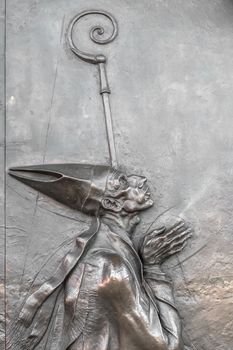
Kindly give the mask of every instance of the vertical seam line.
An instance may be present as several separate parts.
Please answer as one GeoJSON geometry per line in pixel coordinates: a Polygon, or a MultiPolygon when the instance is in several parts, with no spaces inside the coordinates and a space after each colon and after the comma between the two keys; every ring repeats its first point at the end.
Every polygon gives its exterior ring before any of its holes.
{"type": "Polygon", "coordinates": [[[4,16],[4,55],[3,53],[4,61],[4,69],[3,78],[4,86],[3,91],[4,97],[3,95],[4,111],[4,156],[3,154],[4,160],[3,159],[4,167],[3,172],[4,190],[4,326],[5,348],[6,350],[7,338],[6,340],[7,326],[7,312],[6,291],[7,293],[6,286],[6,274],[7,270],[6,266],[7,262],[6,257],[7,248],[6,239],[6,120],[7,116],[6,101],[6,39],[7,41],[6,34],[6,28],[7,26],[6,21],[7,21],[6,17],[7,9],[6,10],[7,4],[7,0],[5,0],[4,3],[4,12],[3,10],[4,16]]]}

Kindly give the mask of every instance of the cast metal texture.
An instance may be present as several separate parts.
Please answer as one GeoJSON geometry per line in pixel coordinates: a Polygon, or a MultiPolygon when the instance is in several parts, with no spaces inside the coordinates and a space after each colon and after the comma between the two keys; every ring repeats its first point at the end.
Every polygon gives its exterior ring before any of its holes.
{"type": "Polygon", "coordinates": [[[114,17],[110,14],[104,11],[96,10],[90,10],[82,13],[74,17],[69,26],[67,35],[69,44],[72,51],[81,59],[89,63],[97,64],[99,69],[100,83],[100,93],[102,96],[105,118],[108,146],[111,164],[113,167],[117,167],[117,160],[114,137],[110,103],[109,98],[109,94],[111,93],[107,77],[106,69],[105,65],[107,60],[105,56],[101,54],[95,55],[83,52],[76,46],[73,39],[73,35],[74,25],[83,17],[93,14],[97,14],[102,15],[106,17],[110,20],[113,27],[112,33],[109,37],[105,39],[101,39],[101,37],[105,32],[103,27],[99,26],[95,26],[91,29],[90,33],[90,37],[92,41],[98,44],[107,44],[111,42],[117,37],[118,31],[117,23],[114,17]]]}
{"type": "MultiPolygon", "coordinates": [[[[1,177],[2,216],[0,229],[5,239],[1,246],[1,296],[6,289],[5,301],[1,298],[1,320],[0,349],[4,348],[5,316],[7,321],[7,347],[42,350],[49,349],[78,348],[126,349],[159,345],[167,348],[188,346],[195,350],[228,350],[232,348],[232,308],[233,292],[232,275],[233,175],[232,138],[233,79],[232,70],[233,40],[233,4],[231,0],[162,0],[120,0],[116,1],[100,0],[69,0],[44,1],[32,0],[11,0],[6,7],[6,49],[7,66],[6,73],[6,111],[2,108],[0,153],[2,170],[11,168],[13,176],[1,177]],[[105,58],[101,63],[81,62],[69,46],[69,23],[76,13],[82,14],[97,6],[106,9],[109,16],[97,13],[79,17],[72,30],[73,43],[79,52],[105,58]],[[111,99],[110,115],[113,128],[107,126],[104,111],[103,98],[98,94],[100,83],[99,64],[105,67],[111,87],[106,83],[104,96],[111,99]],[[97,45],[90,39],[89,28],[104,27],[105,34],[100,28],[92,34],[101,41],[120,31],[108,45],[97,45]],[[107,135],[113,135],[112,149],[116,148],[116,167],[112,158],[107,135]],[[111,13],[116,15],[117,25],[111,21],[111,13]],[[190,227],[196,227],[190,240],[190,227]],[[182,319],[183,336],[179,333],[182,319]]],[[[2,10],[1,23],[5,16],[2,10]]]]}
{"type": "Polygon", "coordinates": [[[120,170],[117,163],[109,96],[110,92],[105,65],[107,58],[103,55],[93,55],[83,52],[76,47],[73,40],[74,25],[80,18],[93,14],[105,15],[113,24],[113,31],[110,37],[102,40],[96,37],[96,33],[100,36],[104,34],[104,29],[99,26],[92,27],[90,38],[98,44],[105,44],[113,41],[117,34],[117,23],[113,16],[103,11],[85,11],[74,18],[69,25],[67,37],[71,49],[78,57],[87,62],[99,65],[100,90],[103,100],[106,128],[109,151],[110,165],[72,164],[54,164],[11,168],[9,174],[27,185],[67,206],[92,216],[93,220],[90,228],[76,237],[73,248],[64,256],[57,268],[45,282],[36,289],[33,285],[11,327],[7,344],[9,350],[23,349],[33,350],[46,339],[45,349],[66,350],[70,349],[109,350],[181,350],[188,347],[183,345],[181,321],[174,300],[171,280],[162,270],[161,266],[169,257],[182,251],[191,235],[191,230],[183,220],[179,219],[170,227],[159,227],[148,231],[137,250],[131,239],[136,226],[140,221],[140,213],[152,207],[153,203],[146,177],[134,175],[128,176],[120,170]]]}

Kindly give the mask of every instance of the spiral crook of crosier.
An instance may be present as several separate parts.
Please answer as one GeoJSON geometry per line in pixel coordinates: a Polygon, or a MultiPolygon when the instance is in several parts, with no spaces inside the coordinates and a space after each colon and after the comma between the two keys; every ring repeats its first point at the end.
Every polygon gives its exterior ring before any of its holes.
{"type": "Polygon", "coordinates": [[[112,15],[105,11],[99,10],[89,10],[81,13],[75,16],[71,21],[68,28],[67,37],[70,48],[79,58],[89,63],[95,64],[104,63],[106,62],[106,56],[99,54],[97,55],[81,51],[74,43],[73,38],[73,30],[76,23],[82,18],[86,16],[95,14],[102,15],[109,19],[112,25],[113,29],[111,35],[107,38],[104,39],[100,37],[106,32],[102,26],[95,26],[91,28],[90,33],[90,39],[94,42],[102,45],[107,44],[113,41],[116,37],[118,33],[118,27],[117,23],[115,19],[112,15]]]}

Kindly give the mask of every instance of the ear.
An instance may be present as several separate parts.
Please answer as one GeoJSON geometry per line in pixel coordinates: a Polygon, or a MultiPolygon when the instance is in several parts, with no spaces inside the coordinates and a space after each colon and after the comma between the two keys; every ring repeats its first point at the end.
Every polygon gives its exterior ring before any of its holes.
{"type": "Polygon", "coordinates": [[[122,210],[122,206],[120,202],[113,198],[109,197],[105,197],[103,198],[101,203],[103,208],[110,211],[116,212],[120,212],[122,210]]]}

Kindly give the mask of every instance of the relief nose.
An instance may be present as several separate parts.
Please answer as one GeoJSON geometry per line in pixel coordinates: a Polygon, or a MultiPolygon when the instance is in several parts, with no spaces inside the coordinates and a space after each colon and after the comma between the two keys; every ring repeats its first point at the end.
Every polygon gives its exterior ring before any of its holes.
{"type": "Polygon", "coordinates": [[[138,186],[139,188],[143,188],[144,184],[147,182],[147,178],[145,177],[141,178],[138,182],[138,186]]]}

